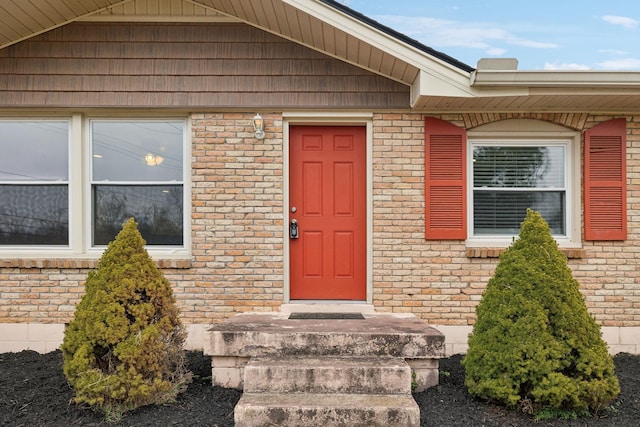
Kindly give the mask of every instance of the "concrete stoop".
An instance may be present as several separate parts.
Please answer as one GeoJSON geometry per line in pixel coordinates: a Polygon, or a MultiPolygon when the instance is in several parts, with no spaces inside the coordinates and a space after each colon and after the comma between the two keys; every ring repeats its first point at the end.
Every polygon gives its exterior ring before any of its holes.
{"type": "Polygon", "coordinates": [[[244,393],[262,393],[266,392],[287,393],[314,393],[403,394],[411,392],[411,368],[402,358],[380,357],[355,357],[343,356],[307,357],[296,356],[290,357],[253,358],[245,366],[244,393]]]}
{"type": "Polygon", "coordinates": [[[315,319],[291,320],[286,312],[262,314],[240,314],[210,329],[211,339],[205,348],[205,354],[212,355],[212,376],[214,385],[243,389],[244,393],[235,409],[235,426],[418,426],[420,422],[420,411],[411,394],[412,389],[422,390],[438,383],[438,359],[444,357],[444,336],[412,315],[364,314],[362,319],[315,319]]]}
{"type": "Polygon", "coordinates": [[[315,426],[338,427],[336,426],[363,427],[420,426],[420,410],[411,395],[328,394],[300,394],[244,393],[235,409],[235,427],[275,426],[293,426],[298,427],[315,426]]]}

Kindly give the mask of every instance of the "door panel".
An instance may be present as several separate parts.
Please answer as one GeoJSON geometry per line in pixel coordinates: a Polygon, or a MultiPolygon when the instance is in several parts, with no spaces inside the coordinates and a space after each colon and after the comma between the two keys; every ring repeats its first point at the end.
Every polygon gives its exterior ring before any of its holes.
{"type": "Polygon", "coordinates": [[[290,219],[297,221],[299,229],[299,239],[290,239],[290,299],[295,300],[366,300],[366,133],[364,127],[344,126],[327,127],[313,126],[292,126],[290,130],[290,219]]]}

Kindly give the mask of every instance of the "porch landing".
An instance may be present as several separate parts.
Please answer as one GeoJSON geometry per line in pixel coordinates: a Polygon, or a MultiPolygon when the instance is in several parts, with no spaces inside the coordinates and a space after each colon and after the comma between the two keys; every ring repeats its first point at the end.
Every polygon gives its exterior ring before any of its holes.
{"type": "Polygon", "coordinates": [[[235,410],[236,426],[292,425],[303,426],[321,425],[326,426],[359,425],[376,426],[418,426],[420,417],[419,409],[411,395],[411,391],[419,391],[438,384],[438,360],[445,356],[444,335],[412,315],[377,313],[343,313],[332,316],[326,313],[316,313],[313,318],[291,319],[288,312],[274,313],[250,313],[240,314],[212,327],[203,352],[212,357],[212,381],[214,385],[245,390],[235,410]]]}

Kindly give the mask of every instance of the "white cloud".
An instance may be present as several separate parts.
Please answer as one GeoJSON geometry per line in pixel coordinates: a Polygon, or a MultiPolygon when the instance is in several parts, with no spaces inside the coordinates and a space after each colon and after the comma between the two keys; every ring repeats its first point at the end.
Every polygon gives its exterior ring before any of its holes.
{"type": "Polygon", "coordinates": [[[601,62],[602,63],[597,64],[604,69],[613,70],[640,70],[640,59],[627,58],[625,59],[609,60],[601,62]]]}
{"type": "Polygon", "coordinates": [[[535,41],[515,38],[509,40],[510,43],[515,45],[539,49],[548,49],[559,48],[558,44],[554,43],[542,42],[537,42],[535,41]]]}
{"type": "Polygon", "coordinates": [[[544,70],[566,70],[575,71],[586,70],[590,70],[589,66],[583,64],[569,63],[560,64],[556,63],[552,63],[546,62],[544,66],[544,70]]]}
{"type": "MultiPolygon", "coordinates": [[[[604,70],[619,71],[623,70],[628,71],[633,70],[637,71],[640,70],[640,59],[626,58],[628,59],[620,59],[603,61],[597,64],[597,69],[604,70]]],[[[589,70],[594,68],[584,64],[570,63],[554,63],[546,62],[544,66],[544,70],[567,70],[572,71],[589,70]]]]}
{"type": "Polygon", "coordinates": [[[499,57],[505,55],[505,53],[508,51],[505,49],[499,48],[493,47],[495,48],[488,48],[485,52],[490,55],[493,56],[499,57]]]}
{"type": "Polygon", "coordinates": [[[623,55],[627,55],[630,53],[627,51],[612,49],[601,49],[596,52],[610,55],[620,56],[623,55]]]}
{"type": "Polygon", "coordinates": [[[437,48],[448,47],[457,47],[477,49],[492,56],[505,54],[507,50],[503,45],[518,46],[539,49],[557,48],[558,44],[525,39],[520,37],[492,24],[473,22],[462,22],[424,17],[412,17],[387,15],[375,17],[381,22],[393,28],[401,28],[403,33],[429,46],[437,48]]]}
{"type": "Polygon", "coordinates": [[[614,25],[618,25],[628,29],[634,29],[638,26],[639,22],[631,18],[622,16],[610,15],[606,15],[602,17],[602,20],[606,22],[614,25]]]}

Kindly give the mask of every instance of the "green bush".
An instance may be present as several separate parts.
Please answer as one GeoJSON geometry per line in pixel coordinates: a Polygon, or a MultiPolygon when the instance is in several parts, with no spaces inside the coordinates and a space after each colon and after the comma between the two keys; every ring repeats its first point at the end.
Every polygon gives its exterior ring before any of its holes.
{"type": "Polygon", "coordinates": [[[136,223],[131,218],[102,255],[96,270],[89,272],[85,286],[85,294],[77,305],[74,319],[65,331],[62,347],[65,376],[73,388],[75,402],[88,405],[105,413],[108,419],[118,419],[125,412],[144,405],[165,403],[174,400],[190,381],[191,375],[186,368],[183,346],[186,334],[181,322],[170,284],[153,262],[144,247],[145,242],[138,231],[136,223]]]}
{"type": "Polygon", "coordinates": [[[589,314],[577,281],[573,277],[565,256],[560,252],[547,224],[539,213],[529,210],[520,230],[519,237],[503,254],[476,310],[477,319],[469,339],[469,349],[463,361],[466,373],[465,383],[471,395],[509,406],[520,406],[531,413],[546,409],[580,412],[586,410],[597,411],[610,403],[619,394],[619,386],[612,360],[595,319],[589,314]]]}

